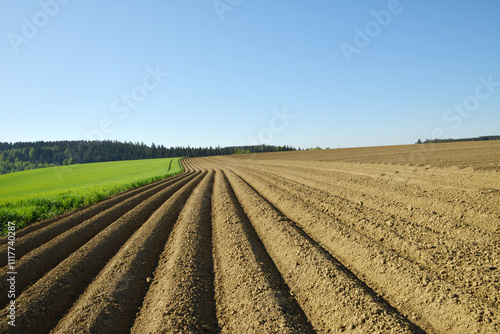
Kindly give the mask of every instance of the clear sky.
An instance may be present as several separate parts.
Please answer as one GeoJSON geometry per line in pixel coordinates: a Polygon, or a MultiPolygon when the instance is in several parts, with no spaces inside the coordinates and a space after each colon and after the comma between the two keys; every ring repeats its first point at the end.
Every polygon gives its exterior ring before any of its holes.
{"type": "Polygon", "coordinates": [[[17,1],[0,0],[0,141],[21,141],[103,139],[161,144],[168,146],[227,146],[245,144],[291,145],[297,147],[343,147],[410,144],[421,138],[455,138],[500,134],[500,0],[471,1],[389,0],[378,1],[300,0],[183,0],[130,1],[64,0],[17,1]]]}

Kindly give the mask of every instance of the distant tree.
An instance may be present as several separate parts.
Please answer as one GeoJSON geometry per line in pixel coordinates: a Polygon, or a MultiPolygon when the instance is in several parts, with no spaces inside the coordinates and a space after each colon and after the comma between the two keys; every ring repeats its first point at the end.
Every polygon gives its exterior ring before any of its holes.
{"type": "Polygon", "coordinates": [[[458,142],[477,141],[496,140],[500,140],[500,136],[496,135],[491,135],[493,136],[484,136],[469,138],[462,138],[454,139],[450,138],[446,139],[427,139],[423,142],[424,144],[429,143],[441,143],[458,142]]]}
{"type": "Polygon", "coordinates": [[[422,143],[421,139],[417,139],[419,140],[415,143],[418,144],[422,144],[422,143]]]}
{"type": "Polygon", "coordinates": [[[30,150],[29,155],[29,160],[32,162],[34,162],[38,160],[38,153],[36,149],[32,147],[30,150]]]}

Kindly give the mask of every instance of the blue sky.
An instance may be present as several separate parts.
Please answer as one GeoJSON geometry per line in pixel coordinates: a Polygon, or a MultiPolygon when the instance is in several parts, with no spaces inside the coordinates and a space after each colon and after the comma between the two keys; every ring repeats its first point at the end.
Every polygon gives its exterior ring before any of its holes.
{"type": "Polygon", "coordinates": [[[106,139],[161,144],[168,146],[225,146],[245,144],[291,145],[297,147],[344,147],[410,144],[421,138],[453,138],[500,134],[500,2],[496,0],[474,1],[326,1],[205,0],[119,1],[71,0],[11,1],[1,0],[0,6],[0,141],[106,139]]]}

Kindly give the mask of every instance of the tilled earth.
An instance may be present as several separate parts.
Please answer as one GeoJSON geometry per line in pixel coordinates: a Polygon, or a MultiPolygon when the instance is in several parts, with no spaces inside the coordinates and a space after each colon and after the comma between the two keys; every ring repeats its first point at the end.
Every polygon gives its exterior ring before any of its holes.
{"type": "MultiPolygon", "coordinates": [[[[490,158],[487,168],[401,164],[336,161],[328,158],[335,150],[316,153],[317,159],[304,159],[304,152],[256,156],[184,159],[185,173],[114,197],[98,204],[49,221],[36,224],[18,232],[16,243],[16,327],[7,324],[7,292],[0,295],[1,313],[0,333],[204,333],[496,333],[500,332],[500,177],[490,158]]],[[[6,256],[0,274],[1,291],[8,291],[6,256]]],[[[5,237],[0,248],[6,253],[5,237]]]]}

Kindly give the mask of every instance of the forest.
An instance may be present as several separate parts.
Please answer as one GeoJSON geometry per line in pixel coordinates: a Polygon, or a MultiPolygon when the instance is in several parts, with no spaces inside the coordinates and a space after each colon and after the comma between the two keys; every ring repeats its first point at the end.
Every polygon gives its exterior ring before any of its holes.
{"type": "Polygon", "coordinates": [[[251,146],[213,147],[204,148],[200,147],[172,147],[168,148],[162,145],[157,145],[153,143],[149,146],[143,143],[122,142],[121,141],[53,141],[19,142],[14,143],[0,142],[0,174],[3,174],[25,170],[48,167],[76,164],[113,161],[181,157],[196,157],[252,153],[283,151],[295,151],[295,148],[288,146],[255,145],[251,146]]]}
{"type": "Polygon", "coordinates": [[[469,138],[462,138],[454,139],[450,138],[446,139],[426,139],[423,143],[420,139],[415,143],[417,144],[438,143],[460,142],[473,141],[477,141],[496,140],[500,140],[500,136],[496,135],[493,135],[489,136],[484,136],[469,138]]]}

